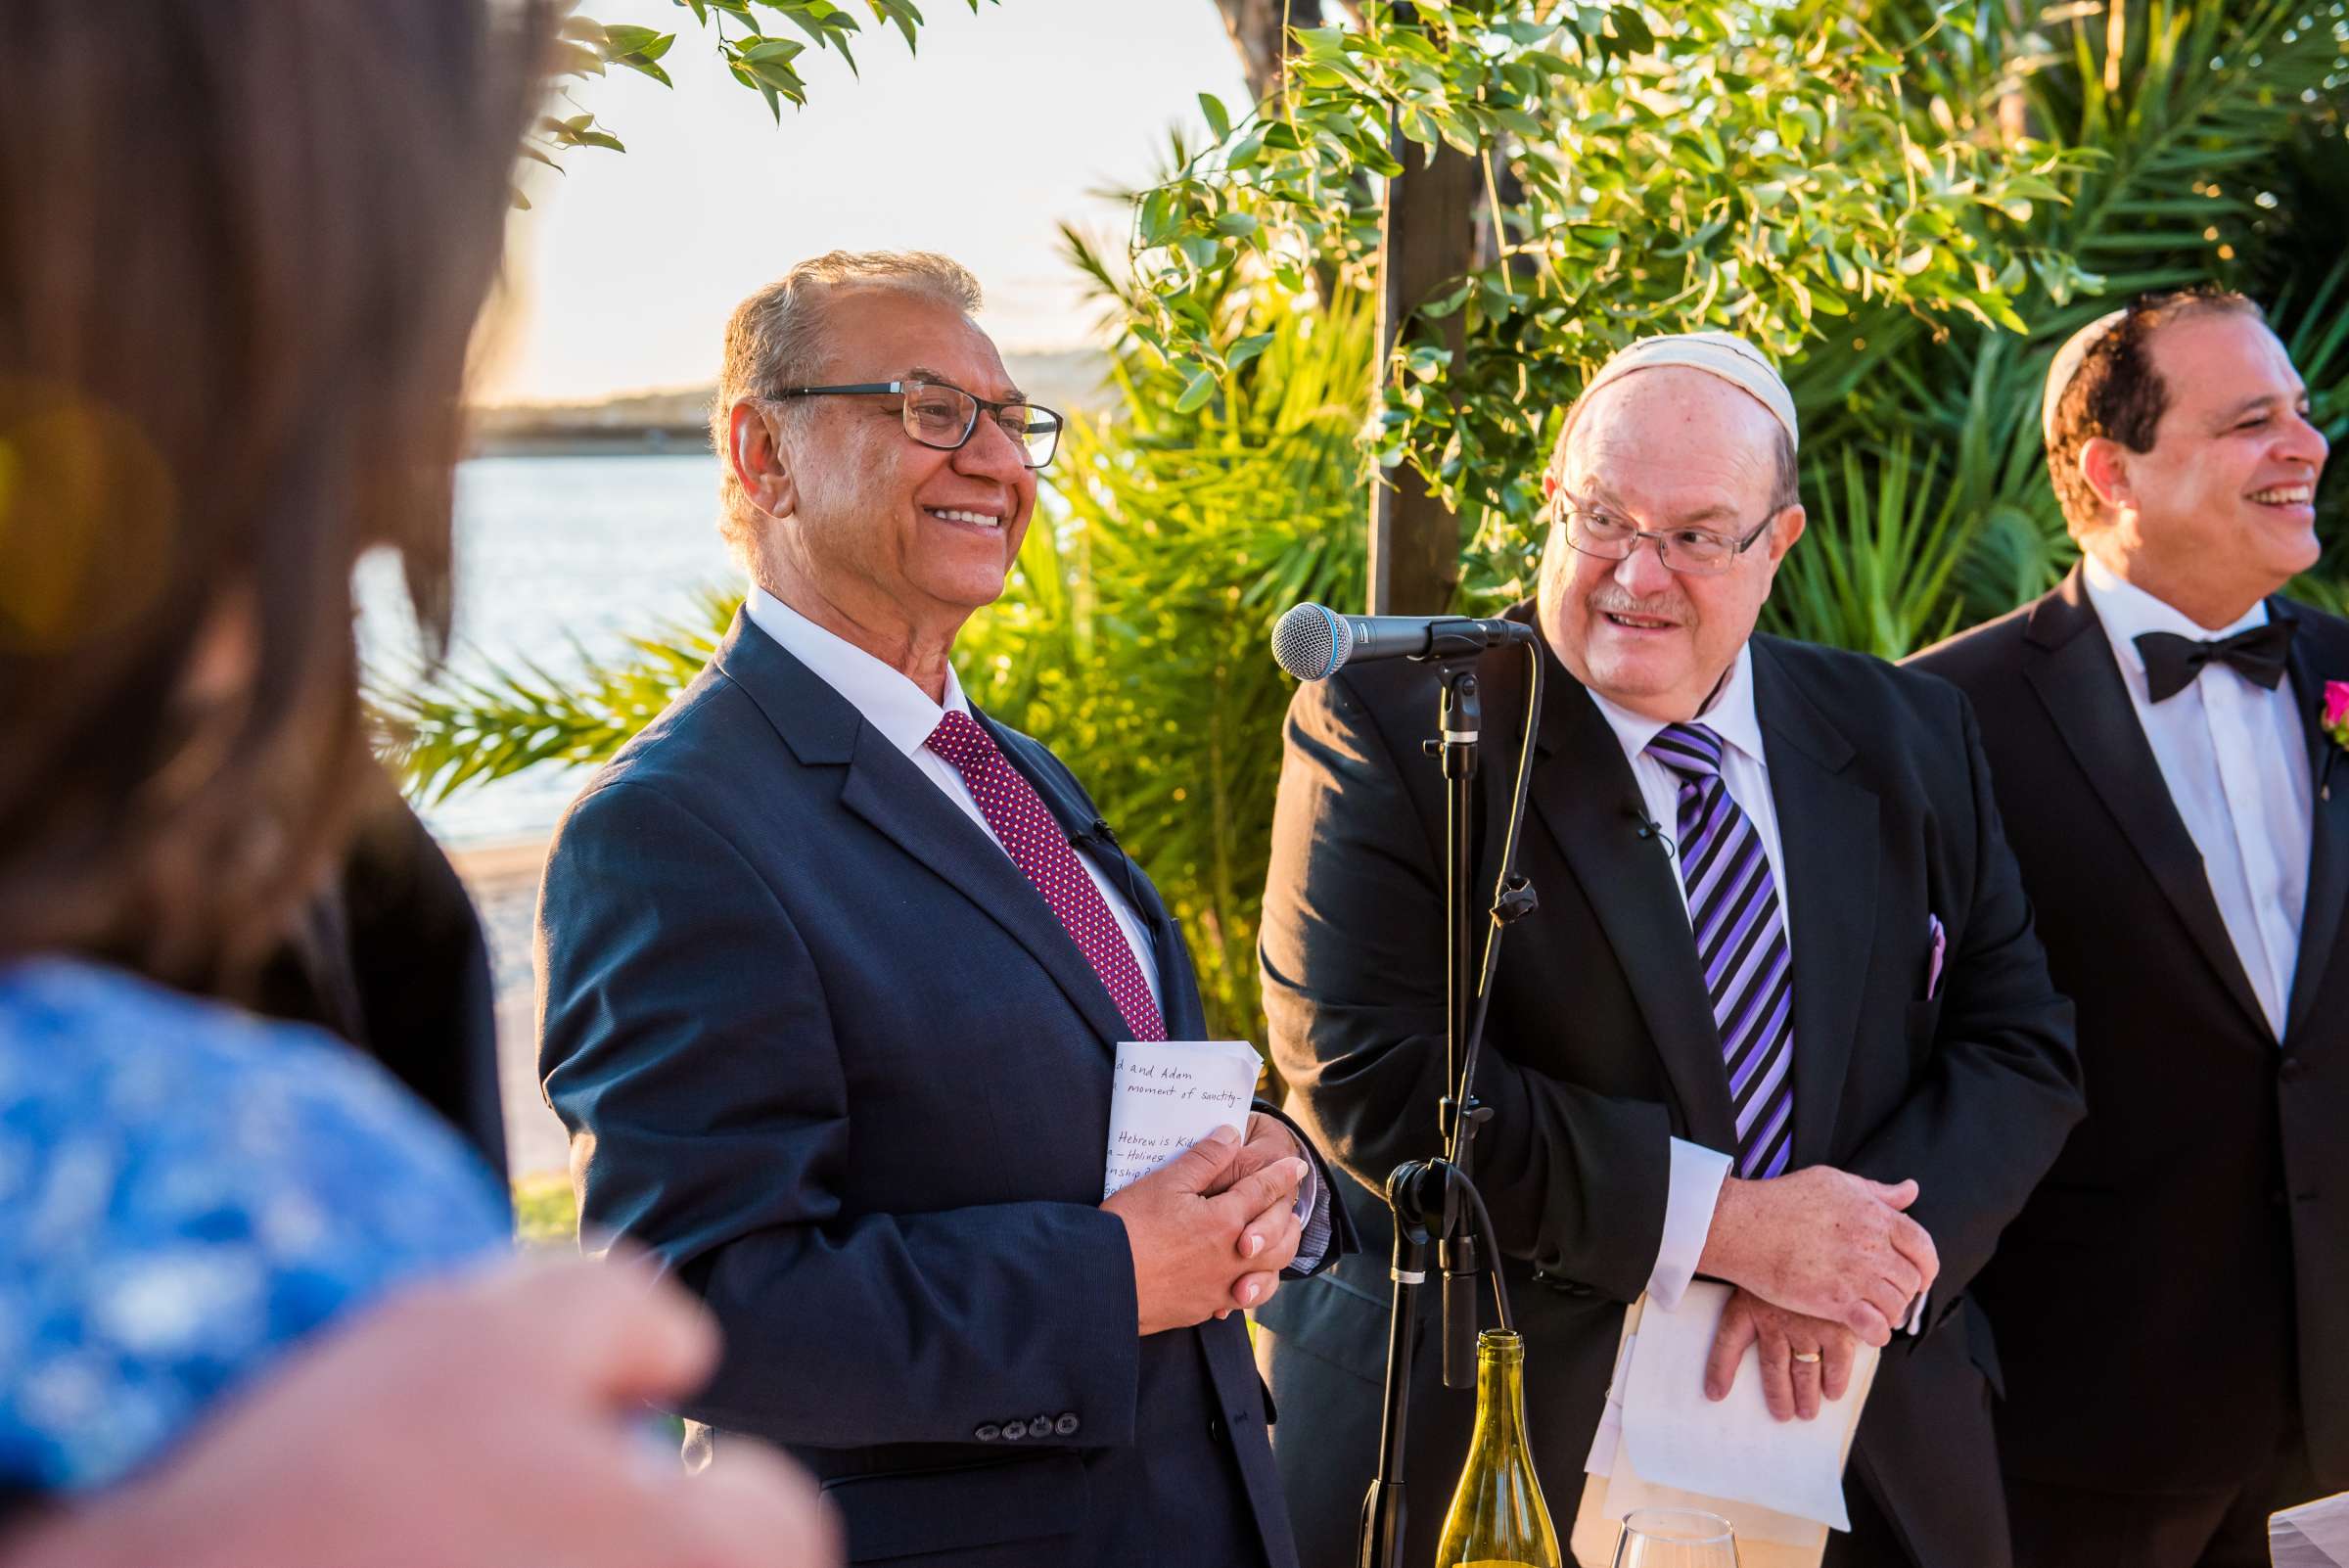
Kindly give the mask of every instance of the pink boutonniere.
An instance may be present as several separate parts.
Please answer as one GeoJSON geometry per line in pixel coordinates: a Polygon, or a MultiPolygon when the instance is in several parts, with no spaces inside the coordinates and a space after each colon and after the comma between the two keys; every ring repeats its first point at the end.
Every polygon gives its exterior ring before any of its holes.
{"type": "Polygon", "coordinates": [[[2329,774],[2333,761],[2341,751],[2349,751],[2349,681],[2329,680],[2325,683],[2320,726],[2334,743],[2335,753],[2327,754],[2321,781],[2321,796],[2329,800],[2329,774]]]}

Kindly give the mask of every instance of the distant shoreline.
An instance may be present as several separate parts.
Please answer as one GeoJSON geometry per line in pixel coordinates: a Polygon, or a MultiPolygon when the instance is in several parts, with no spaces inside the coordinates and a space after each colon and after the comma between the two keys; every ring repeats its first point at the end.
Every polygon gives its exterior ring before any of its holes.
{"type": "Polygon", "coordinates": [[[478,434],[468,456],[488,458],[613,456],[707,456],[711,454],[707,430],[698,426],[687,429],[514,431],[478,434]]]}

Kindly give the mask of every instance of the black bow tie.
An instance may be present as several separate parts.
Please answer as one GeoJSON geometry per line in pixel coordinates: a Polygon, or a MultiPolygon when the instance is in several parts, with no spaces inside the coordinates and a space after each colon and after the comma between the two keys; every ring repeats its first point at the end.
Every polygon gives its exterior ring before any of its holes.
{"type": "Polygon", "coordinates": [[[2155,704],[2166,700],[2191,683],[2204,666],[2214,661],[2231,665],[2246,678],[2269,690],[2276,690],[2283,676],[2295,623],[2273,619],[2267,623],[2224,638],[2200,640],[2166,632],[2146,632],[2133,639],[2144,661],[2150,698],[2155,704]]]}

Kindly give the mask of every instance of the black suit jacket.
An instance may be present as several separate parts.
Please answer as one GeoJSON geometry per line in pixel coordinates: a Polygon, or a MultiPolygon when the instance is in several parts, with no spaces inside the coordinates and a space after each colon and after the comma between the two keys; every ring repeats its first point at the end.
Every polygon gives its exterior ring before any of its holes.
{"type": "Polygon", "coordinates": [[[493,971],[481,922],[459,876],[422,823],[385,779],[380,796],[365,811],[336,880],[306,906],[292,934],[261,969],[252,1004],[266,1015],[322,1026],[371,1055],[464,1135],[503,1183],[508,1172],[498,1073],[493,971]]]}
{"type": "MultiPolygon", "coordinates": [[[[709,669],[573,806],[552,848],[540,907],[542,1064],[549,1099],[570,1127],[584,1224],[640,1241],[709,1302],[726,1334],[720,1371],[687,1409],[690,1452],[722,1428],[782,1443],[819,1475],[844,1517],[852,1560],[1290,1565],[1294,1549],[1266,1437],[1268,1414],[1239,1317],[1138,1338],[1133,1268],[1123,1222],[1099,1206],[1115,1043],[1129,1034],[1104,987],[1049,908],[1000,848],[831,687],[739,616],[709,669]]],[[[1147,879],[1113,847],[1097,843],[1149,927],[1172,1038],[1199,1038],[1202,1006],[1183,939],[1147,879]]],[[[1093,803],[1046,749],[979,717],[1072,833],[1095,822],[1093,803]]]]}
{"type": "MultiPolygon", "coordinates": [[[[1888,1353],[1857,1438],[1854,1465],[1927,1568],[1979,1568],[2008,1560],[1987,1407],[1997,1360],[1967,1287],[2081,1111],[2066,1005],[2050,985],[1963,698],[1948,687],[1854,655],[1757,636],[1753,674],[1784,855],[1793,953],[1795,1078],[1793,1168],[1824,1163],[1883,1180],[1919,1179],[1914,1216],[1933,1235],[1943,1267],[1924,1335],[1888,1353]],[[1949,959],[1938,993],[1926,998],[1930,917],[1946,924],[1949,959]]],[[[1570,1517],[1610,1375],[1624,1306],[1643,1290],[1662,1239],[1671,1135],[1732,1151],[1735,1134],[1718,1038],[1667,840],[1643,831],[1639,792],[1617,739],[1589,697],[1543,648],[1549,673],[1522,856],[1541,902],[1505,939],[1475,1093],[1496,1112],[1476,1145],[1476,1176],[1492,1210],[1526,1340],[1532,1442],[1555,1510],[1570,1517]]],[[[1300,1115],[1359,1182],[1375,1188],[1398,1160],[1432,1154],[1443,1061],[1442,781],[1417,749],[1432,728],[1433,677],[1399,662],[1300,688],[1290,715],[1261,950],[1273,1046],[1300,1115]]],[[[1348,1182],[1370,1253],[1267,1304],[1284,1472],[1295,1496],[1319,1486],[1359,1496],[1367,1474],[1313,1475],[1292,1463],[1289,1447],[1375,1407],[1386,1285],[1374,1261],[1390,1229],[1382,1204],[1348,1182]],[[1307,1408],[1283,1387],[1281,1357],[1290,1354],[1357,1373],[1358,1409],[1307,1408]]],[[[1443,1393],[1432,1354],[1415,1396],[1412,1551],[1422,1559],[1464,1450],[1468,1396],[1443,1393]]],[[[1482,662],[1486,810],[1498,823],[1523,730],[1524,654],[1507,649],[1482,662]]],[[[1340,1545],[1305,1535],[1300,1545],[1313,1564],[1344,1561],[1340,1545]]]]}
{"type": "Polygon", "coordinates": [[[2325,680],[2349,677],[2349,623],[2277,598],[2269,612],[2297,622],[2288,680],[2307,728],[2314,827],[2301,945],[2280,1043],[2245,978],[2185,824],[2173,804],[2078,572],[2044,599],[1918,657],[1917,665],[1961,686],[1979,714],[2002,803],[2057,984],[2075,999],[2090,1115],[2026,1207],[1984,1279],[2009,1373],[2000,1431],[2004,1462],[2017,1475],[2117,1491],[2232,1485],[2272,1458],[2276,1439],[2301,1420],[2322,1490],[2349,1489],[2349,767],[2318,726],[2325,680]]]}

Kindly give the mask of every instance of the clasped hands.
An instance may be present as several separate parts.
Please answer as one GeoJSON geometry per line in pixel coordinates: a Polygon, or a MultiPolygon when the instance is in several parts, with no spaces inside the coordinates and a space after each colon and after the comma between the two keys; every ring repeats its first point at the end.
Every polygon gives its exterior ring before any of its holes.
{"type": "Polygon", "coordinates": [[[1848,1386],[1859,1343],[1883,1348],[1938,1274],[1938,1257],[1928,1232],[1906,1213],[1918,1195],[1915,1180],[1888,1185],[1826,1167],[1814,1167],[1764,1182],[1726,1178],[1697,1269],[1737,1287],[1724,1313],[1706,1369],[1706,1394],[1716,1401],[1727,1397],[1747,1344],[1758,1346],[1763,1391],[1773,1417],[1813,1419],[1824,1400],[1840,1399],[1848,1386]]]}
{"type": "Polygon", "coordinates": [[[1124,1222],[1133,1261],[1140,1335],[1185,1327],[1263,1304],[1277,1288],[1278,1274],[1294,1258],[1303,1232],[1294,1202],[1309,1166],[1295,1137],[1278,1119],[1254,1112],[1245,1132],[1227,1126],[1203,1139],[1167,1166],[1123,1187],[1100,1206],[1124,1222]]]}

